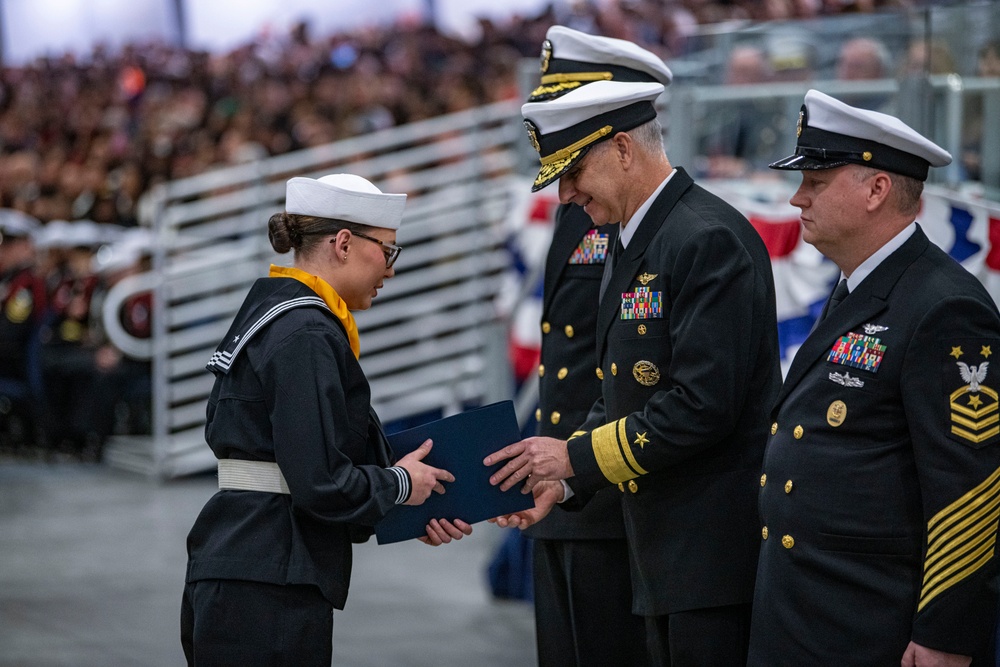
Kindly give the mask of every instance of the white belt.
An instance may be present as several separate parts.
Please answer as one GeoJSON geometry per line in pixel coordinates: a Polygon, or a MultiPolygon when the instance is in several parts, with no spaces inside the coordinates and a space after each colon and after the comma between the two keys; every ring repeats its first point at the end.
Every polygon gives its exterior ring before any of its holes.
{"type": "Polygon", "coordinates": [[[286,481],[276,462],[229,459],[220,459],[218,463],[218,483],[220,489],[258,491],[282,494],[290,494],[286,481]]]}

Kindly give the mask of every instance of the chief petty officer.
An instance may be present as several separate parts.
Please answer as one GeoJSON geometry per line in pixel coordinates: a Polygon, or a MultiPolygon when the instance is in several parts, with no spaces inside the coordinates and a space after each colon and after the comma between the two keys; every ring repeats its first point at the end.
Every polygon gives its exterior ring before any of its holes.
{"type": "Polygon", "coordinates": [[[803,238],[835,262],[844,274],[821,319],[795,356],[775,406],[760,482],[760,559],[754,603],[749,665],[764,667],[816,665],[867,666],[994,665],[992,647],[998,599],[996,541],[1000,494],[1000,431],[993,355],[1000,350],[1000,313],[981,283],[931,241],[915,221],[928,168],[948,165],[951,155],[894,117],[852,107],[815,90],[807,92],[799,117],[795,153],[771,165],[776,169],[801,170],[802,183],[790,202],[801,209],[803,238]]]}

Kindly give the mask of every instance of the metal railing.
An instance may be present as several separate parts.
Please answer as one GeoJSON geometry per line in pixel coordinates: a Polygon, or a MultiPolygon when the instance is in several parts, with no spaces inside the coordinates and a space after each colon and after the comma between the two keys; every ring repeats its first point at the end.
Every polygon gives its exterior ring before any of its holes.
{"type": "Polygon", "coordinates": [[[513,388],[506,356],[506,324],[496,305],[510,261],[505,248],[508,213],[513,209],[516,146],[523,136],[516,104],[498,104],[164,184],[149,192],[142,204],[143,222],[154,230],[156,240],[152,270],[122,287],[106,305],[109,311],[134,291],[152,290],[154,307],[152,341],[129,340],[122,330],[114,330],[115,342],[137,356],[147,350],[152,362],[152,436],[116,436],[105,451],[111,465],[166,478],[213,468],[214,458],[204,439],[205,405],[215,377],[203,367],[225,333],[253,281],[267,273],[268,263],[288,264],[290,255],[276,256],[266,238],[266,219],[282,209],[286,179],[347,171],[370,179],[385,191],[409,193],[398,242],[406,248],[396,265],[397,277],[387,283],[370,310],[355,313],[361,337],[361,363],[371,383],[374,405],[383,421],[390,422],[430,412],[454,413],[468,406],[511,397],[513,388]]]}

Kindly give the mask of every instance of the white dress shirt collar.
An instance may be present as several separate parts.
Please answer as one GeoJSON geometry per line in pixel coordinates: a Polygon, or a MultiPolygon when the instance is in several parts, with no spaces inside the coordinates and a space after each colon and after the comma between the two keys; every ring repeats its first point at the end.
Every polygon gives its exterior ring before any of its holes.
{"type": "Polygon", "coordinates": [[[651,194],[639,207],[630,219],[622,224],[619,237],[623,248],[627,248],[629,242],[636,232],[636,230],[657,197],[661,192],[677,170],[673,169],[670,173],[651,194]]]}
{"type": "MultiPolygon", "coordinates": [[[[863,262],[852,274],[848,279],[848,287],[850,292],[854,291],[868,275],[872,273],[883,261],[904,244],[913,234],[916,230],[916,221],[911,223],[863,262]]],[[[845,277],[842,272],[841,277],[845,277]]]]}

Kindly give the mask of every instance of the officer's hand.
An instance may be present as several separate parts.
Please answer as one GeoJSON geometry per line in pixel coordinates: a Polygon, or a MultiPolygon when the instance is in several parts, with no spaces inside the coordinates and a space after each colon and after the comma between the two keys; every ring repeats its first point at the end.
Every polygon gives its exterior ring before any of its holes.
{"type": "Polygon", "coordinates": [[[538,482],[566,479],[574,475],[568,453],[566,441],[548,437],[531,437],[508,446],[501,450],[490,455],[484,459],[484,465],[491,466],[505,460],[510,459],[506,465],[490,477],[490,483],[494,485],[501,484],[501,490],[506,491],[522,480],[526,480],[522,493],[529,493],[538,482]]]}
{"type": "Polygon", "coordinates": [[[911,641],[905,651],[901,661],[901,667],[967,667],[971,664],[972,658],[968,656],[947,653],[922,646],[911,641]]]}
{"type": "Polygon", "coordinates": [[[532,490],[535,504],[534,508],[513,514],[501,516],[488,520],[502,527],[516,527],[522,530],[542,520],[551,511],[555,504],[563,500],[564,492],[562,483],[557,481],[538,482],[532,490]]]}
{"type": "Polygon", "coordinates": [[[449,471],[428,466],[421,461],[431,450],[433,443],[429,438],[412,452],[403,457],[397,464],[407,470],[410,476],[411,484],[411,492],[409,498],[404,504],[409,505],[420,505],[429,497],[432,491],[443,494],[445,490],[442,482],[453,482],[455,478],[449,471]]]}

